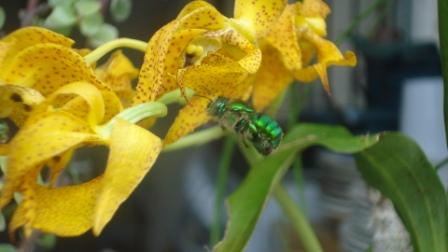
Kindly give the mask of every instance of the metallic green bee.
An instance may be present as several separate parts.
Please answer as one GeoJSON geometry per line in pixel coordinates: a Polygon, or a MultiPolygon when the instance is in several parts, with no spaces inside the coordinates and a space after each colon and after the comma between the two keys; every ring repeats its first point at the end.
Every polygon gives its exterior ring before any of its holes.
{"type": "Polygon", "coordinates": [[[227,98],[219,97],[208,105],[208,113],[219,121],[222,127],[228,130],[234,131],[240,135],[245,142],[251,142],[257,150],[259,152],[264,155],[268,155],[275,149],[278,147],[283,136],[283,132],[277,122],[269,116],[264,114],[258,113],[250,106],[243,102],[235,101],[231,102],[227,98]]]}

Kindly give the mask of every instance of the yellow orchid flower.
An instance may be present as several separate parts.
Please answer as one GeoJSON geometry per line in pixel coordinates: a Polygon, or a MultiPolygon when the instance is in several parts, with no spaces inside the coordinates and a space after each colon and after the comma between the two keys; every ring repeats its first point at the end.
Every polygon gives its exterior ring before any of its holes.
{"type": "Polygon", "coordinates": [[[109,86],[99,80],[95,75],[91,66],[86,63],[80,51],[75,50],[70,47],[73,43],[72,40],[63,36],[43,28],[33,27],[26,27],[18,30],[0,40],[0,109],[0,118],[9,117],[19,126],[23,124],[33,107],[40,103],[49,95],[60,87],[72,82],[81,81],[85,81],[93,84],[102,90],[110,90],[109,86]]]}
{"type": "Polygon", "coordinates": [[[190,100],[180,112],[166,136],[164,142],[170,144],[209,120],[206,110],[207,100],[199,97],[204,96],[211,100],[223,95],[228,98],[246,100],[252,93],[252,102],[259,111],[269,104],[295,79],[308,82],[320,77],[326,90],[329,91],[326,68],[331,65],[354,65],[357,59],[351,51],[342,55],[334,44],[322,37],[326,35],[325,19],[329,12],[328,6],[322,0],[306,0],[301,3],[289,4],[283,0],[269,0],[253,1],[235,0],[234,18],[228,18],[222,15],[211,5],[203,1],[193,1],[185,6],[175,20],[160,29],[149,42],[140,74],[134,103],[155,100],[165,93],[174,89],[187,87],[193,89],[197,95],[190,100]],[[315,56],[316,64],[310,64],[315,56]]]}
{"type": "Polygon", "coordinates": [[[336,46],[330,41],[325,39],[326,33],[326,26],[325,19],[330,11],[329,7],[321,0],[303,0],[305,1],[289,5],[284,8],[282,13],[276,21],[271,25],[264,38],[265,43],[262,44],[263,58],[261,66],[254,79],[254,90],[252,100],[255,107],[259,110],[263,109],[269,104],[290,84],[293,79],[303,82],[311,82],[319,77],[325,90],[329,93],[330,89],[327,73],[327,67],[333,65],[348,66],[352,66],[356,65],[356,57],[354,53],[350,51],[342,54],[336,46]],[[315,63],[311,62],[315,57],[315,63]]]}
{"type": "MultiPolygon", "coordinates": [[[[112,93],[106,96],[104,91],[92,84],[85,82],[74,82],[60,88],[53,93],[42,103],[38,105],[8,145],[7,152],[7,168],[5,176],[5,184],[0,195],[0,210],[12,199],[13,193],[20,192],[23,198],[15,212],[10,225],[10,234],[23,225],[27,235],[32,229],[37,229],[62,236],[73,236],[81,234],[92,228],[95,235],[99,235],[119,206],[132,192],[152,166],[161,149],[161,139],[140,127],[132,124],[143,118],[135,110],[128,114],[124,112],[117,115],[115,109],[121,105],[112,106],[112,102],[120,103],[118,97],[111,99],[112,93]],[[74,150],[83,146],[99,144],[109,146],[110,151],[107,166],[103,174],[85,183],[59,187],[55,187],[55,182],[74,150]],[[48,167],[50,172],[48,184],[37,183],[37,178],[44,167],[48,167]],[[102,124],[108,114],[116,115],[110,120],[102,124]],[[74,108],[83,112],[73,114],[74,108]],[[112,108],[112,112],[107,111],[112,108]]],[[[167,112],[164,105],[154,104],[159,109],[151,113],[145,112],[143,116],[154,115],[163,115],[167,112]]]]}
{"type": "Polygon", "coordinates": [[[266,33],[269,26],[280,14],[286,4],[286,0],[275,0],[249,1],[237,0],[235,3],[234,18],[228,18],[219,13],[213,6],[203,1],[193,1],[186,5],[174,20],[160,29],[150,40],[146,51],[144,63],[141,69],[134,103],[155,100],[165,93],[178,88],[182,89],[186,87],[193,89],[198,95],[190,100],[180,112],[165,138],[165,143],[171,143],[208,121],[206,107],[209,101],[199,96],[205,96],[211,100],[219,96],[245,100],[249,97],[252,87],[252,82],[248,81],[249,76],[257,72],[261,62],[261,52],[256,42],[266,33]]]}

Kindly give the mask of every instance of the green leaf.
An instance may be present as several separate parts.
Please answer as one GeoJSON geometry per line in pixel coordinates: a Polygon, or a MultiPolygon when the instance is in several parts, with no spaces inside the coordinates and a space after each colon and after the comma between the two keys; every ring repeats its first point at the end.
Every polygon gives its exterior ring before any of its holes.
{"type": "Polygon", "coordinates": [[[113,26],[109,24],[103,24],[98,31],[98,32],[89,37],[89,40],[90,44],[96,47],[107,42],[117,38],[118,36],[118,29],[113,26]]]}
{"type": "Polygon", "coordinates": [[[53,7],[63,6],[65,7],[73,5],[73,4],[75,0],[48,0],[49,5],[53,7]]]}
{"type": "Polygon", "coordinates": [[[14,252],[16,251],[15,247],[9,244],[3,243],[1,244],[0,245],[0,252],[14,252]]]}
{"type": "Polygon", "coordinates": [[[87,16],[91,15],[95,13],[100,14],[99,12],[101,7],[101,3],[99,1],[93,0],[81,0],[83,1],[79,1],[75,2],[75,5],[74,5],[77,12],[80,16],[87,16]]]}
{"type": "Polygon", "coordinates": [[[45,25],[50,28],[55,28],[68,27],[72,26],[76,23],[77,19],[76,13],[72,7],[64,6],[56,6],[58,7],[54,8],[50,15],[49,15],[45,21],[45,25]]]}
{"type": "Polygon", "coordinates": [[[358,152],[374,144],[378,141],[379,137],[377,134],[360,136],[353,136],[346,128],[339,126],[324,125],[308,123],[302,123],[290,130],[288,134],[288,138],[285,138],[283,145],[279,147],[279,151],[286,148],[293,147],[296,145],[307,147],[311,145],[320,145],[336,152],[349,154],[358,152]],[[291,141],[287,139],[291,137],[291,141]]]}
{"type": "Polygon", "coordinates": [[[1,5],[0,7],[0,29],[2,29],[5,23],[6,15],[6,14],[3,7],[1,5]]]}
{"type": "Polygon", "coordinates": [[[5,218],[2,212],[0,212],[0,232],[1,232],[5,231],[6,227],[6,223],[5,218]]]}
{"type": "Polygon", "coordinates": [[[51,234],[44,234],[37,240],[37,244],[41,247],[46,251],[50,251],[51,250],[55,247],[56,243],[57,240],[55,235],[51,234]]]}
{"type": "Polygon", "coordinates": [[[448,215],[448,208],[446,195],[442,184],[439,179],[435,170],[431,165],[417,144],[413,141],[401,134],[397,133],[385,133],[377,144],[356,155],[358,167],[364,178],[370,185],[380,190],[383,195],[391,199],[399,215],[410,234],[415,251],[419,252],[434,251],[448,251],[448,215]]]}
{"type": "Polygon", "coordinates": [[[58,27],[50,28],[54,31],[58,33],[62,34],[66,36],[69,36],[71,33],[74,27],[75,26],[67,26],[65,27],[58,27]]]}
{"type": "Polygon", "coordinates": [[[448,16],[446,15],[448,12],[448,1],[444,0],[438,0],[438,7],[439,29],[439,35],[441,56],[442,70],[443,77],[444,81],[444,108],[445,130],[445,134],[448,144],[448,16]]]}
{"type": "Polygon", "coordinates": [[[100,13],[96,13],[91,15],[82,17],[80,24],[80,30],[83,35],[88,36],[92,36],[96,34],[99,31],[103,24],[103,17],[100,13]]]}
{"type": "Polygon", "coordinates": [[[131,12],[132,8],[132,1],[130,0],[112,0],[110,6],[110,11],[114,20],[117,22],[121,22],[127,19],[129,16],[131,12]]]}
{"type": "Polygon", "coordinates": [[[281,178],[296,156],[297,152],[302,150],[311,145],[319,145],[324,146],[338,152],[349,153],[360,151],[372,145],[378,140],[377,136],[368,136],[354,137],[345,128],[315,124],[301,124],[295,127],[289,132],[276,152],[254,163],[248,175],[241,185],[228,199],[228,205],[229,219],[224,239],[215,247],[215,251],[239,251],[243,250],[253,231],[256,223],[271,192],[281,178]]]}

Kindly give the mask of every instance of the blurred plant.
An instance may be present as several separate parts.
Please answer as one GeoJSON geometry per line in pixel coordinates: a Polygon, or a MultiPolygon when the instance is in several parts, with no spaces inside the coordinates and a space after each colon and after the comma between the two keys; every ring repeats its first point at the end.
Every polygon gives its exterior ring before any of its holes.
{"type": "Polygon", "coordinates": [[[99,0],[49,0],[40,4],[38,0],[29,0],[27,8],[19,14],[22,21],[22,26],[36,25],[45,27],[65,35],[70,35],[76,27],[78,28],[81,34],[87,38],[88,44],[94,47],[98,46],[106,42],[117,38],[119,33],[116,27],[103,21],[109,12],[114,22],[123,22],[129,17],[132,7],[132,0],[110,0],[105,1],[99,0]]]}

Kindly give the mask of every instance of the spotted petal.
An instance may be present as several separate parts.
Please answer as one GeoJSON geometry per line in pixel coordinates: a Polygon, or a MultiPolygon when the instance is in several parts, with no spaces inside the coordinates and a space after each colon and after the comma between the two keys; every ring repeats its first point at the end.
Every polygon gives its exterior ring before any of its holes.
{"type": "Polygon", "coordinates": [[[92,129],[102,121],[105,113],[105,106],[103,97],[101,92],[94,86],[88,83],[84,82],[75,82],[64,86],[55,91],[48,99],[50,103],[53,100],[57,100],[59,95],[74,95],[78,96],[85,101],[88,106],[87,111],[87,119],[92,129]]]}
{"type": "Polygon", "coordinates": [[[263,51],[263,58],[261,66],[255,77],[253,82],[254,88],[252,96],[252,102],[254,106],[258,111],[262,110],[272,103],[277,96],[281,94],[288,85],[292,82],[293,78],[291,74],[286,67],[282,64],[281,57],[279,57],[278,51],[271,47],[266,47],[263,51]]]}
{"type": "Polygon", "coordinates": [[[233,58],[238,59],[238,62],[242,68],[243,68],[249,73],[255,73],[258,69],[260,65],[262,56],[261,50],[255,45],[248,40],[240,33],[234,30],[228,30],[221,34],[221,41],[225,46],[222,51],[226,51],[227,54],[233,58]],[[239,56],[241,50],[244,55],[239,56]]]}
{"type": "Polygon", "coordinates": [[[254,30],[257,38],[262,36],[269,27],[274,20],[280,15],[287,3],[287,0],[260,0],[256,1],[244,0],[236,0],[235,3],[234,14],[234,18],[240,20],[240,22],[245,24],[250,30],[254,30]]]}
{"type": "Polygon", "coordinates": [[[207,97],[213,98],[219,96],[224,96],[233,99],[241,99],[244,90],[247,90],[248,86],[242,85],[242,81],[248,76],[248,72],[240,66],[239,62],[232,60],[232,59],[218,53],[214,53],[206,57],[200,65],[188,67],[179,71],[179,80],[187,87],[191,88],[197,93],[207,97]]]}
{"type": "Polygon", "coordinates": [[[174,122],[171,126],[164,140],[164,144],[169,144],[174,142],[183,136],[191,132],[196,128],[204,124],[209,121],[209,117],[207,113],[207,107],[210,101],[208,99],[201,97],[193,97],[179,112],[174,122]]]}
{"type": "Polygon", "coordinates": [[[219,54],[212,54],[203,60],[202,65],[193,66],[183,69],[179,72],[179,80],[187,87],[192,89],[201,96],[194,96],[185,107],[181,109],[173,124],[170,128],[164,140],[165,144],[171,143],[183,136],[191,132],[196,128],[210,120],[206,110],[209,102],[219,96],[223,96],[232,99],[242,99],[243,97],[251,87],[244,81],[248,75],[247,71],[243,68],[235,61],[229,58],[219,54]]]}
{"type": "Polygon", "coordinates": [[[32,228],[62,236],[73,236],[82,234],[92,227],[92,217],[94,213],[95,206],[99,191],[102,185],[102,181],[101,176],[83,184],[54,188],[45,187],[31,182],[28,189],[24,196],[23,202],[19,205],[14,214],[9,227],[9,231],[12,235],[15,230],[22,226],[25,226],[25,233],[29,233],[32,228]]]}
{"type": "Polygon", "coordinates": [[[303,81],[308,81],[313,80],[319,76],[322,82],[324,89],[328,92],[330,92],[330,88],[328,79],[327,74],[327,68],[332,65],[347,66],[355,66],[357,61],[356,56],[353,52],[349,51],[343,55],[336,46],[332,42],[325,39],[312,32],[309,31],[304,33],[304,38],[312,44],[316,48],[317,56],[317,63],[303,69],[298,70],[293,72],[296,79],[303,81]]]}
{"type": "Polygon", "coordinates": [[[27,122],[10,142],[8,156],[7,171],[5,175],[5,184],[0,199],[0,209],[4,207],[11,199],[13,192],[20,191],[20,185],[23,183],[26,176],[30,176],[36,178],[37,173],[48,160],[75,147],[84,142],[101,141],[97,136],[92,133],[88,124],[84,121],[65,112],[53,112],[41,116],[40,120],[32,123],[27,122]]]}
{"type": "MultiPolygon", "coordinates": [[[[13,139],[10,145],[13,151],[9,152],[8,167],[6,175],[6,183],[0,199],[0,207],[4,206],[11,198],[13,192],[18,191],[22,193],[23,199],[13,218],[10,228],[10,233],[21,226],[25,226],[25,233],[29,234],[31,229],[35,228],[62,236],[71,236],[81,234],[93,227],[94,233],[98,235],[104,227],[108,223],[119,206],[130,194],[150,169],[161,149],[161,140],[151,133],[135,125],[118,119],[115,123],[108,141],[101,139],[90,131],[89,124],[70,114],[62,111],[53,112],[41,116],[39,121],[28,122],[13,139]],[[92,143],[109,143],[110,147],[110,153],[107,167],[103,175],[91,181],[79,185],[57,188],[51,188],[36,184],[37,174],[45,163],[49,163],[52,172],[59,173],[67,160],[56,160],[61,164],[54,165],[54,157],[60,156],[64,159],[71,155],[71,151],[81,145],[92,143]]],[[[82,98],[95,100],[95,96],[88,92],[77,92],[82,98]]],[[[58,94],[73,91],[69,88],[61,90],[58,94]]],[[[98,106],[91,102],[91,107],[98,106]]]]}
{"type": "Polygon", "coordinates": [[[278,50],[281,56],[283,63],[287,69],[292,70],[297,70],[302,68],[302,53],[299,45],[298,36],[296,28],[296,24],[295,20],[296,16],[296,5],[288,5],[283,12],[276,22],[270,28],[265,38],[272,46],[278,50]]]}
{"type": "Polygon", "coordinates": [[[134,92],[132,86],[132,80],[137,77],[138,73],[138,69],[136,69],[130,60],[125,56],[121,50],[112,54],[108,61],[103,65],[95,69],[95,73],[101,81],[108,84],[112,89],[120,98],[126,105],[130,105],[134,92]]]}
{"type": "Polygon", "coordinates": [[[110,151],[107,168],[102,178],[103,184],[96,203],[95,212],[93,218],[93,231],[97,236],[102,231],[104,227],[110,220],[115,212],[125,199],[126,200],[147,173],[154,163],[161,150],[161,139],[142,128],[122,120],[117,120],[111,134],[110,151]]]}
{"type": "Polygon", "coordinates": [[[46,43],[29,47],[19,53],[12,59],[8,67],[0,69],[0,80],[5,83],[31,87],[35,89],[45,96],[53,92],[60,87],[66,84],[77,81],[86,81],[93,84],[101,89],[109,89],[106,85],[98,80],[95,76],[92,69],[85,63],[81,55],[69,48],[59,45],[46,43]]]}
{"type": "Polygon", "coordinates": [[[24,122],[29,115],[30,111],[37,105],[43,102],[46,99],[39,92],[32,88],[16,85],[0,85],[0,118],[4,118],[9,117],[16,125],[20,127],[24,122]]]}
{"type": "Polygon", "coordinates": [[[178,29],[196,29],[217,30],[223,28],[225,24],[226,17],[219,13],[214,6],[204,1],[192,1],[183,8],[176,19],[176,21],[178,24],[178,29]]]}
{"type": "Polygon", "coordinates": [[[183,53],[185,48],[192,39],[204,32],[204,30],[198,29],[187,29],[178,31],[178,23],[174,21],[162,28],[153,36],[149,42],[147,51],[146,51],[143,64],[140,72],[136,95],[134,99],[134,103],[139,103],[155,100],[165,93],[178,88],[177,80],[173,77],[177,74],[177,70],[183,67],[184,61],[183,53]]]}
{"type": "Polygon", "coordinates": [[[319,17],[325,19],[330,12],[330,9],[328,5],[322,0],[304,0],[302,1],[297,3],[298,7],[298,13],[296,13],[300,16],[309,17],[319,17]]]}
{"type": "Polygon", "coordinates": [[[46,29],[38,27],[27,27],[18,30],[8,35],[0,40],[0,69],[6,68],[10,64],[12,59],[21,51],[27,48],[37,44],[48,43],[60,45],[65,47],[69,47],[75,42],[72,40],[64,36],[46,29]]]}

